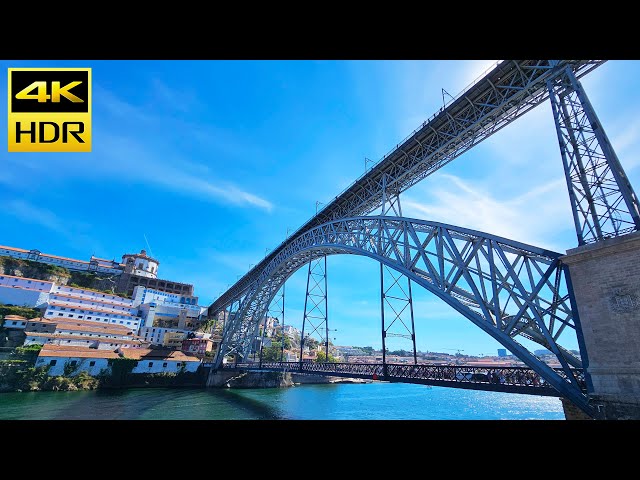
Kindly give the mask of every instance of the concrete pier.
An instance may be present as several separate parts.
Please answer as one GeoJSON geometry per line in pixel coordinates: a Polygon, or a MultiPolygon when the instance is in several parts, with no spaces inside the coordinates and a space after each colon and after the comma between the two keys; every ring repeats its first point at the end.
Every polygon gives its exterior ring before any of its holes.
{"type": "Polygon", "coordinates": [[[588,361],[587,371],[591,376],[593,391],[589,392],[590,402],[600,413],[603,419],[640,419],[640,232],[633,233],[568,250],[562,260],[569,268],[581,324],[588,361]]]}

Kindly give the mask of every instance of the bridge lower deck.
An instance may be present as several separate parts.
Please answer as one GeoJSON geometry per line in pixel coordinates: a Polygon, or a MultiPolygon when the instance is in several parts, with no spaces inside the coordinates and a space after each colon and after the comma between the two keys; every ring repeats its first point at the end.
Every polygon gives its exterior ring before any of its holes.
{"type": "MultiPolygon", "coordinates": [[[[246,362],[248,363],[225,364],[222,369],[227,370],[285,372],[376,380],[391,382],[419,384],[458,388],[559,397],[559,392],[548,384],[543,378],[530,368],[522,367],[470,366],[460,365],[392,364],[342,363],[288,362],[246,362]]],[[[576,369],[575,373],[582,389],[587,392],[582,370],[576,369]]],[[[558,373],[562,375],[562,369],[555,369],[558,373]]]]}

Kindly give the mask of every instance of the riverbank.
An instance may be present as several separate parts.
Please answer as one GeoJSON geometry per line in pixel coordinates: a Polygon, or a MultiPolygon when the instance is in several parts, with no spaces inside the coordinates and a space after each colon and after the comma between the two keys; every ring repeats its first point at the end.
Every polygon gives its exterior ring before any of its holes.
{"type": "Polygon", "coordinates": [[[156,387],[205,387],[207,377],[205,372],[186,372],[172,373],[109,375],[108,374],[94,377],[83,371],[59,376],[49,376],[46,367],[34,367],[19,363],[6,364],[0,364],[0,393],[17,392],[56,391],[67,391],[156,387]]]}
{"type": "Polygon", "coordinates": [[[288,388],[296,385],[315,384],[356,383],[371,383],[373,380],[351,378],[332,376],[326,376],[294,372],[254,372],[218,371],[209,375],[205,386],[215,388],[246,389],[275,388],[288,388]]]}
{"type": "Polygon", "coordinates": [[[230,388],[235,389],[285,388],[299,385],[349,383],[371,383],[372,380],[325,376],[292,372],[226,372],[209,375],[208,371],[172,373],[103,375],[96,377],[91,376],[84,372],[75,373],[71,372],[67,375],[49,376],[45,367],[37,368],[20,363],[0,364],[0,393],[46,391],[73,391],[84,390],[167,387],[171,388],[196,387],[230,388]]]}

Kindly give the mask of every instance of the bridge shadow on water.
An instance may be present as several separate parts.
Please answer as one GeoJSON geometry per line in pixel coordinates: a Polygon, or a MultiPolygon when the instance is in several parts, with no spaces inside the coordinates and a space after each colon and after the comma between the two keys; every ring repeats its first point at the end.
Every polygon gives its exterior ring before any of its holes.
{"type": "Polygon", "coordinates": [[[42,412],[42,418],[61,419],[129,420],[155,420],[162,419],[205,420],[248,419],[283,419],[278,410],[258,400],[239,395],[232,391],[224,389],[198,388],[129,388],[127,389],[104,389],[88,392],[54,392],[58,400],[60,393],[66,397],[61,403],[63,407],[47,412],[42,412]]]}

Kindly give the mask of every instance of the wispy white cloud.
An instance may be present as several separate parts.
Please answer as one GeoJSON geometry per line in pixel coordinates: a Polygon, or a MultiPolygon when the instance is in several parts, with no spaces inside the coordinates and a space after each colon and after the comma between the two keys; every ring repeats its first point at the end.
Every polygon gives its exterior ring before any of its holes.
{"type": "Polygon", "coordinates": [[[188,112],[191,106],[196,103],[197,99],[192,91],[186,91],[181,88],[171,88],[158,78],[152,78],[152,87],[154,96],[163,104],[175,110],[183,112],[188,112]]]}
{"type": "Polygon", "coordinates": [[[610,140],[626,171],[640,166],[640,121],[635,117],[621,127],[624,127],[610,140]]]}
{"type": "MultiPolygon", "coordinates": [[[[137,168],[145,174],[125,177],[124,180],[153,184],[175,192],[212,201],[241,206],[251,206],[269,212],[275,207],[270,201],[244,189],[230,181],[220,179],[215,177],[208,166],[194,162],[171,150],[164,150],[157,143],[150,144],[141,139],[135,139],[128,135],[117,133],[114,129],[104,128],[93,136],[100,139],[94,147],[94,151],[100,154],[106,161],[81,166],[81,168],[102,172],[106,171],[116,174],[122,179],[122,172],[130,170],[133,158],[137,168]]],[[[170,133],[175,136],[177,131],[183,132],[187,136],[194,135],[197,142],[209,141],[208,146],[216,145],[227,153],[233,149],[228,145],[234,141],[223,134],[223,141],[217,143],[211,139],[219,132],[201,127],[193,128],[176,119],[160,115],[155,116],[148,113],[141,108],[122,100],[104,88],[96,87],[97,91],[94,96],[109,113],[127,122],[140,123],[152,129],[169,121],[176,129],[170,133]]],[[[159,95],[164,95],[166,101],[173,92],[157,80],[154,84],[159,95]]]]}
{"type": "Polygon", "coordinates": [[[22,200],[15,199],[6,202],[6,212],[24,222],[31,223],[61,234],[66,234],[68,230],[68,224],[66,227],[64,221],[60,219],[57,215],[49,210],[35,206],[22,200]]]}
{"type": "Polygon", "coordinates": [[[558,250],[569,246],[554,244],[558,232],[573,226],[572,219],[564,181],[560,180],[543,184],[510,198],[496,198],[493,194],[470,182],[453,175],[443,173],[434,175],[431,183],[437,184],[428,189],[427,185],[418,191],[421,198],[430,198],[421,201],[415,193],[402,199],[403,213],[407,216],[446,223],[469,228],[546,248],[558,250]]]}
{"type": "Polygon", "coordinates": [[[87,235],[85,232],[90,227],[83,223],[67,218],[63,218],[53,211],[43,207],[35,205],[21,199],[12,199],[5,202],[5,206],[4,213],[8,214],[22,222],[34,225],[62,238],[76,251],[83,252],[89,251],[99,255],[106,251],[94,236],[87,235]]]}

